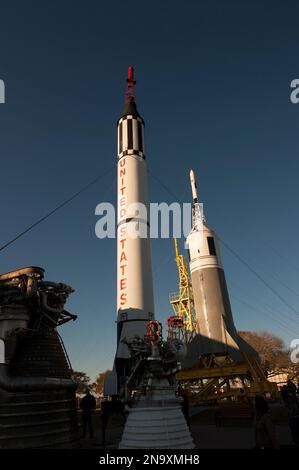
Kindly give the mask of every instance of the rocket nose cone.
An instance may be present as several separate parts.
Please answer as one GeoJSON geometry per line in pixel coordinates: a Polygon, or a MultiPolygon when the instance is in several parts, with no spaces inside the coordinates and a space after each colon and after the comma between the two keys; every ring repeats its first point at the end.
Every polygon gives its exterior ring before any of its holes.
{"type": "Polygon", "coordinates": [[[195,174],[192,168],[190,171],[190,181],[192,193],[194,203],[196,203],[198,202],[197,187],[196,183],[195,174]]]}
{"type": "Polygon", "coordinates": [[[193,169],[190,169],[190,178],[191,182],[194,182],[195,180],[195,174],[193,169]]]}

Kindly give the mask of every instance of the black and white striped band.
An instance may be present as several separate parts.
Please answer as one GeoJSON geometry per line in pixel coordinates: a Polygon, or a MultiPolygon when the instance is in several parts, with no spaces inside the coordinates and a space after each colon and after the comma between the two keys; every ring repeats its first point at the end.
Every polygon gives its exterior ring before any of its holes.
{"type": "Polygon", "coordinates": [[[134,150],[126,150],[122,152],[118,155],[118,160],[119,160],[125,156],[128,156],[135,155],[139,157],[140,157],[145,160],[146,158],[142,151],[132,149],[134,150]]]}
{"type": "Polygon", "coordinates": [[[150,227],[150,225],[148,221],[137,217],[130,217],[132,218],[128,218],[121,220],[122,221],[118,222],[117,227],[118,227],[126,223],[133,222],[135,222],[147,224],[148,227],[150,227]]]}

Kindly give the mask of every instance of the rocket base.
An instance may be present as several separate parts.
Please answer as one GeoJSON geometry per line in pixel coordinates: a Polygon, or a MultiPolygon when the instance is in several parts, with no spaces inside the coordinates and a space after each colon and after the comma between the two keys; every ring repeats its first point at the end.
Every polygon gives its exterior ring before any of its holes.
{"type": "Polygon", "coordinates": [[[153,385],[150,395],[143,396],[137,401],[136,406],[130,409],[129,413],[119,448],[124,449],[194,449],[194,444],[188,427],[182,412],[179,398],[175,397],[174,388],[170,386],[166,379],[157,379],[153,385]]]}

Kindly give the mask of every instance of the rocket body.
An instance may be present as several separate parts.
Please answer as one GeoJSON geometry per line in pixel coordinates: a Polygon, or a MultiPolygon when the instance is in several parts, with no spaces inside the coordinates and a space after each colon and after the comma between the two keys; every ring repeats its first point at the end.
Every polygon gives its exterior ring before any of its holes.
{"type": "Polygon", "coordinates": [[[199,206],[195,175],[191,169],[190,178],[194,204],[193,211],[193,227],[187,239],[191,277],[192,282],[198,334],[195,338],[196,349],[198,354],[214,354],[221,355],[229,353],[234,359],[238,359],[240,355],[239,338],[234,324],[225,275],[221,259],[219,241],[214,231],[209,228],[203,216],[202,210],[199,206]]]}
{"type": "Polygon", "coordinates": [[[154,318],[154,308],[149,225],[147,218],[148,203],[147,188],[147,173],[144,149],[144,126],[143,119],[135,112],[136,106],[126,106],[125,114],[118,122],[118,217],[117,240],[117,279],[118,343],[117,357],[128,358],[129,354],[127,346],[121,342],[123,338],[130,339],[135,335],[144,336],[146,327],[145,322],[154,318]]]}
{"type": "Polygon", "coordinates": [[[190,260],[190,269],[192,282],[197,325],[197,331],[201,339],[201,354],[220,353],[226,352],[231,348],[237,351],[239,349],[237,333],[233,320],[232,313],[224,271],[221,263],[219,242],[215,233],[203,222],[201,230],[191,233],[187,238],[190,260]]]}
{"type": "Polygon", "coordinates": [[[104,391],[105,395],[116,394],[125,389],[126,379],[130,373],[130,352],[126,343],[136,336],[144,337],[146,330],[146,321],[154,319],[154,306],[150,238],[150,231],[148,217],[147,173],[144,142],[144,121],[138,112],[134,98],[134,83],[133,68],[130,66],[128,73],[125,109],[117,124],[117,191],[118,195],[117,210],[117,347],[113,370],[105,380],[104,391]]]}

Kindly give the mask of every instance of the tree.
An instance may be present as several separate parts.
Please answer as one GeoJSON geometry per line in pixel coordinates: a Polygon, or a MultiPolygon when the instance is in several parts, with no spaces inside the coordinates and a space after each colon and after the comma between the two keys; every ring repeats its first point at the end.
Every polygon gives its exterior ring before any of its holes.
{"type": "Polygon", "coordinates": [[[262,367],[264,371],[265,375],[269,377],[285,371],[292,371],[294,364],[291,363],[289,352],[285,348],[284,342],[281,338],[266,331],[255,332],[247,331],[239,331],[239,335],[257,351],[260,357],[262,367]]]}
{"type": "Polygon", "coordinates": [[[85,393],[87,388],[89,388],[90,384],[90,378],[85,372],[79,371],[73,371],[72,375],[72,379],[78,384],[78,388],[77,388],[76,392],[80,394],[85,393]]]}
{"type": "Polygon", "coordinates": [[[94,390],[99,396],[103,396],[104,394],[104,381],[108,373],[111,372],[109,369],[107,369],[103,372],[99,373],[98,377],[96,379],[94,390]]]}

